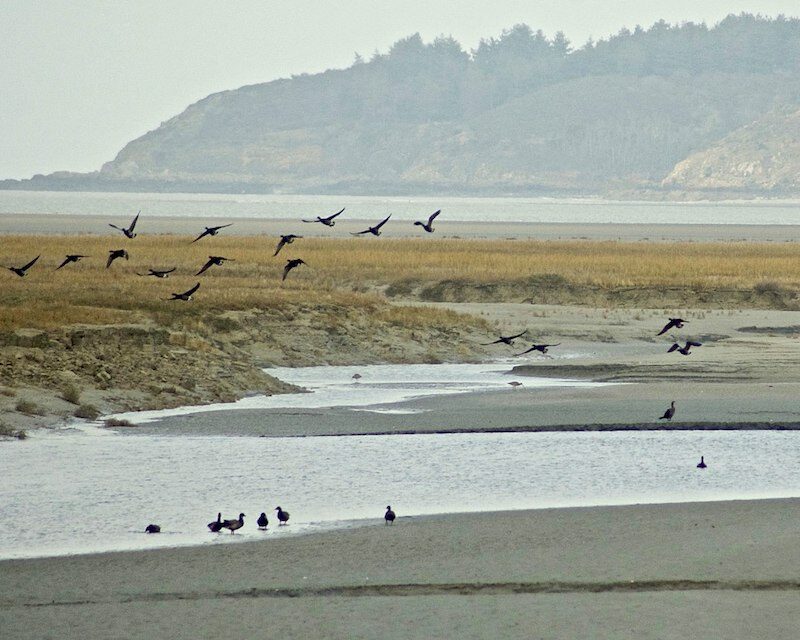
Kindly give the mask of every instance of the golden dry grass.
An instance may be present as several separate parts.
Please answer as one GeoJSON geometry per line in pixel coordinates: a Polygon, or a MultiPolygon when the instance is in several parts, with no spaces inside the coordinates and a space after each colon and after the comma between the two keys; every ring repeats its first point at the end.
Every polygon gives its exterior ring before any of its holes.
{"type": "MultiPolygon", "coordinates": [[[[453,280],[481,283],[512,283],[551,273],[569,284],[608,288],[635,288],[682,287],[710,291],[721,289],[794,288],[800,286],[800,262],[795,244],[723,243],[632,243],[585,241],[545,241],[402,239],[303,239],[284,248],[277,258],[272,256],[276,239],[261,237],[214,237],[191,245],[189,237],[165,236],[140,236],[133,240],[94,236],[0,236],[0,264],[20,266],[39,254],[43,256],[23,279],[5,270],[0,275],[0,330],[23,326],[48,327],[77,323],[115,323],[153,318],[164,324],[189,321],[212,310],[266,309],[330,303],[379,309],[378,298],[367,293],[377,287],[405,282],[432,283],[453,280]],[[168,302],[171,293],[185,291],[197,282],[202,284],[192,303],[168,302]],[[210,255],[220,255],[234,260],[201,275],[194,276],[210,255]],[[280,278],[287,258],[301,257],[309,264],[292,271],[284,283],[280,278]],[[105,265],[109,249],[127,248],[132,258],[115,262],[108,270],[105,265]],[[177,268],[169,279],[138,276],[151,268],[177,268]],[[55,270],[68,252],[90,255],[79,263],[55,270]]],[[[399,322],[414,323],[407,312],[379,310],[399,322]]]]}

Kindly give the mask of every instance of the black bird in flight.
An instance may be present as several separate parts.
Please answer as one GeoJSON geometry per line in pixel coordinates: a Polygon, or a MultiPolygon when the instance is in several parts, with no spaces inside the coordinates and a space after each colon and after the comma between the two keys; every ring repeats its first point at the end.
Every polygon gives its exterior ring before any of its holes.
{"type": "Polygon", "coordinates": [[[185,292],[181,293],[171,293],[172,297],[168,301],[176,300],[189,301],[192,299],[192,295],[199,289],[200,285],[199,282],[194,286],[185,292]]]}
{"type": "Polygon", "coordinates": [[[109,268],[114,261],[119,258],[129,259],[129,255],[127,251],[123,249],[119,249],[115,250],[109,250],[109,256],[107,262],[106,268],[109,268]]]}
{"type": "Polygon", "coordinates": [[[90,256],[75,254],[67,255],[63,262],[55,269],[58,270],[70,263],[77,262],[81,259],[90,256]]]}
{"type": "Polygon", "coordinates": [[[431,233],[434,231],[432,224],[434,220],[441,212],[441,210],[437,210],[432,214],[428,217],[427,223],[420,221],[415,221],[413,225],[418,225],[422,227],[426,232],[431,233]]]}
{"type": "Polygon", "coordinates": [[[25,277],[27,270],[31,268],[37,261],[40,257],[40,254],[38,256],[25,265],[21,267],[5,267],[20,277],[25,277]]]}
{"type": "Polygon", "coordinates": [[[673,343],[673,345],[669,348],[667,352],[669,353],[677,350],[680,353],[685,356],[690,355],[690,349],[693,347],[697,347],[702,346],[702,343],[691,341],[686,341],[685,345],[682,347],[677,343],[673,343]]]}
{"type": "Polygon", "coordinates": [[[509,345],[513,345],[514,340],[522,336],[527,333],[527,329],[522,332],[518,334],[511,336],[501,336],[496,340],[492,342],[488,343],[481,343],[482,346],[488,346],[493,344],[497,344],[501,343],[509,345]]]}
{"type": "Polygon", "coordinates": [[[672,401],[670,406],[665,412],[659,419],[666,419],[670,422],[675,413],[675,401],[672,401]]]}
{"type": "Polygon", "coordinates": [[[685,322],[689,322],[685,320],[680,318],[669,318],[669,321],[664,327],[657,335],[658,336],[662,335],[668,331],[673,328],[683,328],[685,322]]]}
{"type": "Polygon", "coordinates": [[[275,251],[273,257],[277,256],[278,254],[285,245],[293,243],[295,239],[299,239],[303,237],[298,235],[292,234],[286,235],[281,235],[280,239],[278,243],[275,251]]]}
{"type": "Polygon", "coordinates": [[[340,211],[325,218],[318,216],[313,220],[308,220],[304,219],[301,221],[309,223],[320,222],[326,226],[333,227],[335,224],[335,218],[341,214],[346,208],[342,208],[340,211]]]}
{"type": "Polygon", "coordinates": [[[543,344],[539,345],[535,344],[525,351],[514,355],[519,356],[535,351],[540,351],[543,355],[548,353],[548,348],[558,346],[561,344],[559,343],[554,344],[543,344]]]}
{"type": "Polygon", "coordinates": [[[131,239],[135,238],[137,234],[133,232],[137,222],[140,214],[140,210],[131,222],[129,227],[125,228],[109,223],[109,226],[118,230],[122,232],[127,238],[131,239]]]}
{"type": "Polygon", "coordinates": [[[216,236],[220,230],[227,227],[232,226],[233,223],[211,227],[205,227],[205,229],[199,236],[195,238],[192,242],[193,243],[197,241],[206,236],[216,236]]]}
{"type": "Polygon", "coordinates": [[[291,259],[287,260],[287,264],[285,266],[283,271],[282,280],[285,280],[289,272],[293,269],[303,264],[307,264],[301,259],[291,259]]]}
{"type": "Polygon", "coordinates": [[[209,259],[203,266],[195,275],[199,275],[203,273],[213,265],[220,266],[226,261],[233,261],[233,259],[226,258],[221,256],[209,256],[209,259]]]}
{"type": "Polygon", "coordinates": [[[365,234],[370,233],[376,236],[381,235],[380,228],[391,218],[391,214],[374,226],[369,227],[365,230],[359,232],[353,233],[351,231],[351,235],[361,235],[365,234]]]}
{"type": "Polygon", "coordinates": [[[169,274],[175,271],[176,267],[171,268],[173,269],[163,270],[148,269],[148,273],[142,274],[137,272],[137,275],[144,276],[153,276],[159,278],[165,278],[169,277],[169,274]]]}

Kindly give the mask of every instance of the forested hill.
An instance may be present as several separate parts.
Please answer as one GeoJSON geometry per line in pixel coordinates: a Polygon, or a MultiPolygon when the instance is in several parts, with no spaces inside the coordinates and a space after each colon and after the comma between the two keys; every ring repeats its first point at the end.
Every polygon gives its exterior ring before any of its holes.
{"type": "Polygon", "coordinates": [[[389,50],[366,61],[359,58],[347,69],[294,77],[210,95],[127,146],[98,173],[80,177],[63,173],[39,179],[40,184],[90,180],[95,187],[251,191],[385,193],[441,192],[456,193],[605,193],[643,189],[681,192],[688,189],[725,190],[782,195],[800,193],[800,145],[796,139],[800,96],[800,19],[771,19],[743,14],[728,17],[712,28],[699,24],[670,25],[662,21],[646,29],[627,30],[574,50],[561,32],[550,38],[526,25],[516,25],[467,53],[457,41],[443,36],[427,44],[417,34],[398,41],[389,50]],[[752,159],[765,172],[780,174],[780,179],[698,181],[698,172],[717,177],[730,169],[724,163],[736,156],[738,166],[752,159]],[[753,141],[753,130],[771,139],[753,141]]]}

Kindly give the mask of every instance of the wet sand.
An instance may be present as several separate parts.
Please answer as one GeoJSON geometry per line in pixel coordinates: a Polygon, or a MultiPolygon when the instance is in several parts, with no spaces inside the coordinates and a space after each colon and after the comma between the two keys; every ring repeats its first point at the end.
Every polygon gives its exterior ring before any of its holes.
{"type": "Polygon", "coordinates": [[[384,526],[381,518],[347,530],[229,545],[0,562],[0,627],[9,638],[211,638],[233,633],[238,637],[333,638],[661,638],[797,638],[800,553],[797,536],[800,499],[776,500],[560,509],[408,518],[400,515],[393,527],[384,526]]]}

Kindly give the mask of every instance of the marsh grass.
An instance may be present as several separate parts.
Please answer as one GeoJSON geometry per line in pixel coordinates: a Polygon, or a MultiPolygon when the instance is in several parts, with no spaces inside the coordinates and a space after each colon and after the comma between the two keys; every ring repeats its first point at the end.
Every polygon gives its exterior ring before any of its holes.
{"type": "MultiPolygon", "coordinates": [[[[78,323],[109,324],[152,319],[166,326],[198,324],[212,311],[262,309],[288,312],[312,304],[340,304],[375,312],[380,298],[368,292],[382,289],[400,297],[413,296],[419,287],[460,283],[487,288],[487,295],[502,296],[504,286],[540,291],[568,287],[590,287],[597,290],[680,288],[701,292],[746,291],[777,297],[800,287],[800,259],[793,243],[641,243],[570,241],[423,239],[309,238],[296,242],[273,259],[274,237],[219,237],[191,245],[189,237],[162,235],[125,240],[99,236],[0,236],[0,265],[20,265],[39,253],[43,256],[24,279],[4,270],[0,275],[0,330],[28,327],[46,328],[78,323]],[[171,293],[185,291],[197,282],[202,283],[192,302],[168,301],[171,293]],[[233,259],[220,267],[214,266],[201,276],[194,275],[212,254],[233,259]],[[130,252],[130,261],[117,260],[108,270],[105,265],[109,250],[124,247],[130,252]],[[150,268],[177,268],[168,280],[139,276],[150,268]],[[280,280],[287,259],[301,256],[307,263],[280,280]],[[67,253],[84,253],[90,257],[55,271],[67,253]]],[[[389,322],[402,316],[401,312],[384,311],[389,322]]],[[[403,322],[423,322],[406,313],[403,322]]]]}

